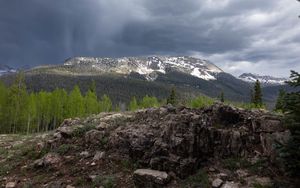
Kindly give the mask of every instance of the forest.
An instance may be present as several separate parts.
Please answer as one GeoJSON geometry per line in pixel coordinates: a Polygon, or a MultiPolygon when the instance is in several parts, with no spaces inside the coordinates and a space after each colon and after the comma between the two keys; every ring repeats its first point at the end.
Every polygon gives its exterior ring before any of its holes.
{"type": "Polygon", "coordinates": [[[69,93],[64,89],[55,88],[52,92],[46,91],[32,92],[28,92],[24,79],[24,75],[20,72],[17,76],[13,84],[9,87],[6,86],[0,81],[0,133],[30,133],[48,131],[57,128],[64,119],[76,117],[84,117],[102,112],[118,111],[123,110],[135,110],[141,108],[156,107],[162,104],[155,97],[147,96],[143,97],[139,102],[134,96],[128,107],[122,103],[119,105],[114,105],[108,95],[104,95],[98,98],[96,92],[96,83],[92,81],[87,92],[83,94],[77,84],[69,93]]]}

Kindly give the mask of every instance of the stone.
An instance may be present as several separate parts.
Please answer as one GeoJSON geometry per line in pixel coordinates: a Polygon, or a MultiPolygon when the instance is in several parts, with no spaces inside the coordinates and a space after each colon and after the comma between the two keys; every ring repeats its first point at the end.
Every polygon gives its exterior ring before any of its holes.
{"type": "Polygon", "coordinates": [[[37,159],[39,160],[34,161],[34,164],[33,162],[34,167],[38,167],[49,166],[55,165],[61,162],[61,157],[56,153],[49,153],[45,155],[42,159],[37,159]]]}
{"type": "Polygon", "coordinates": [[[219,188],[222,184],[223,182],[224,181],[219,178],[218,178],[214,180],[213,179],[212,186],[214,188],[219,188]]]}
{"type": "Polygon", "coordinates": [[[75,188],[75,187],[71,185],[67,185],[66,188],[75,188]]]}
{"type": "Polygon", "coordinates": [[[102,131],[95,130],[91,130],[85,133],[85,140],[87,143],[91,143],[95,144],[101,141],[105,135],[106,134],[102,131]]]}
{"type": "Polygon", "coordinates": [[[238,184],[233,182],[228,182],[228,181],[224,183],[221,187],[222,188],[239,188],[239,185],[238,184]]]}
{"type": "Polygon", "coordinates": [[[239,169],[239,170],[236,171],[236,173],[239,177],[244,178],[242,177],[247,177],[248,176],[248,172],[247,172],[244,170],[239,169]]]}
{"type": "Polygon", "coordinates": [[[135,171],[134,170],[133,179],[134,183],[137,188],[150,187],[161,187],[167,184],[170,180],[170,179],[169,175],[165,172],[155,170],[147,169],[139,169],[135,171]]]}
{"type": "Polygon", "coordinates": [[[58,133],[64,137],[71,137],[74,131],[74,128],[72,127],[62,126],[64,127],[60,127],[57,129],[58,133]]]}
{"type": "Polygon", "coordinates": [[[15,182],[8,182],[5,187],[6,188],[16,188],[17,187],[17,183],[15,182]]]}
{"type": "Polygon", "coordinates": [[[95,161],[99,161],[100,159],[104,159],[105,155],[105,152],[103,152],[97,151],[95,155],[94,156],[93,160],[95,161]]]}
{"type": "Polygon", "coordinates": [[[90,157],[90,153],[88,151],[84,151],[79,154],[81,157],[87,158],[90,157]]]}
{"type": "Polygon", "coordinates": [[[101,123],[97,126],[96,127],[97,130],[102,131],[106,130],[109,126],[109,124],[104,122],[99,122],[101,123]]]}

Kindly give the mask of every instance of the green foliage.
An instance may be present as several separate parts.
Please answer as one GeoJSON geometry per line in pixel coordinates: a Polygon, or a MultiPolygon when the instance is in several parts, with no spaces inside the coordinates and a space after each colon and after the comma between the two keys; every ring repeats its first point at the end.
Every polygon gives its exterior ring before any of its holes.
{"type": "Polygon", "coordinates": [[[81,137],[87,132],[93,129],[95,129],[95,125],[86,125],[79,127],[75,128],[75,129],[72,134],[73,134],[74,137],[81,137]]]}
{"type": "Polygon", "coordinates": [[[107,95],[103,95],[100,101],[99,100],[100,106],[100,112],[108,112],[112,111],[112,101],[110,99],[107,95]]]}
{"type": "Polygon", "coordinates": [[[158,107],[159,105],[159,103],[156,97],[151,97],[147,95],[144,97],[143,98],[140,105],[141,109],[142,108],[158,107]]]}
{"type": "Polygon", "coordinates": [[[276,111],[282,111],[284,107],[284,102],[286,93],[285,92],[283,89],[280,89],[276,103],[275,108],[276,111]]]}
{"type": "Polygon", "coordinates": [[[191,100],[189,104],[190,107],[193,108],[200,108],[209,106],[213,104],[214,102],[215,101],[211,98],[204,96],[199,96],[196,98],[191,100]]]}
{"type": "Polygon", "coordinates": [[[220,100],[221,102],[225,102],[224,96],[224,92],[222,91],[220,95],[220,100]]]}
{"type": "Polygon", "coordinates": [[[263,105],[262,98],[262,92],[260,84],[261,83],[257,80],[254,86],[254,91],[253,98],[251,95],[251,97],[253,101],[252,101],[257,107],[261,107],[263,105]]]}
{"type": "MultiPolygon", "coordinates": [[[[286,145],[280,145],[279,148],[280,156],[287,171],[291,176],[300,177],[300,147],[299,149],[300,143],[300,90],[295,91],[297,92],[286,93],[283,102],[283,110],[285,113],[285,123],[291,132],[291,137],[286,145]]],[[[291,81],[287,83],[291,86],[296,88],[294,89],[300,89],[300,74],[294,71],[291,71],[291,77],[290,75],[291,81]]]]}
{"type": "Polygon", "coordinates": [[[210,186],[209,178],[207,173],[203,170],[199,170],[196,174],[187,178],[183,183],[183,187],[198,187],[209,188],[210,186]]]}
{"type": "Polygon", "coordinates": [[[137,102],[136,97],[133,97],[129,104],[129,109],[130,111],[134,111],[138,109],[139,107],[137,102]]]}
{"type": "Polygon", "coordinates": [[[116,181],[115,177],[111,176],[96,176],[96,178],[94,179],[92,187],[104,186],[102,187],[106,188],[111,188],[115,187],[116,181]]]}
{"type": "Polygon", "coordinates": [[[171,92],[168,98],[167,99],[167,104],[172,104],[170,105],[176,106],[177,104],[177,99],[176,92],[175,88],[172,88],[171,92]]]}

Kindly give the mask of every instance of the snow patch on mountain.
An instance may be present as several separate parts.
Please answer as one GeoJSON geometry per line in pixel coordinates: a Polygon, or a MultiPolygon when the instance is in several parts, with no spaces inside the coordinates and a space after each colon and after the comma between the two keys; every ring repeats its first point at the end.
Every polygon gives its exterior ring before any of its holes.
{"type": "Polygon", "coordinates": [[[276,85],[282,85],[286,84],[285,82],[290,80],[287,78],[279,78],[271,76],[254,74],[250,73],[243,73],[243,74],[239,76],[239,80],[240,79],[247,82],[252,83],[256,82],[257,79],[263,86],[276,85]]]}
{"type": "Polygon", "coordinates": [[[16,70],[6,65],[0,65],[0,76],[5,74],[14,73],[16,72],[16,70]]]}
{"type": "Polygon", "coordinates": [[[158,56],[151,56],[149,57],[135,57],[113,58],[105,58],[83,57],[77,57],[69,59],[64,63],[64,66],[71,67],[80,68],[83,70],[95,71],[104,72],[114,72],[122,74],[130,74],[131,72],[135,72],[140,74],[144,76],[147,80],[155,80],[157,77],[157,73],[166,74],[167,72],[174,71],[182,72],[205,80],[215,80],[217,74],[223,72],[220,68],[213,64],[208,61],[191,57],[180,57],[158,56]]]}

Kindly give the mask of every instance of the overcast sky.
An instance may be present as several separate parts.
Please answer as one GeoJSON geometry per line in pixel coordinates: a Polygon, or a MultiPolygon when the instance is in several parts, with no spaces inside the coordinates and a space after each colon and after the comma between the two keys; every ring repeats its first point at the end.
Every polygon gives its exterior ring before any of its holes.
{"type": "Polygon", "coordinates": [[[288,76],[290,68],[300,72],[300,18],[300,4],[295,0],[0,0],[0,63],[16,67],[27,65],[33,66],[41,64],[59,64],[69,57],[80,56],[114,57],[151,55],[155,54],[162,55],[190,55],[210,60],[224,70],[235,75],[245,72],[249,72],[279,76],[288,76]]]}

